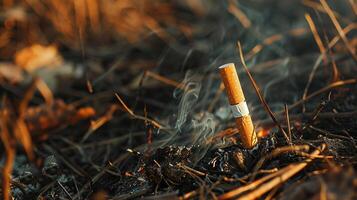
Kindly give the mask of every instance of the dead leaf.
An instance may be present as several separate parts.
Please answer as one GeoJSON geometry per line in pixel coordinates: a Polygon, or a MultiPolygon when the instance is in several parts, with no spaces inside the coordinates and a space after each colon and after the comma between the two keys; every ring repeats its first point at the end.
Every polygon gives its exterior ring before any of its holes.
{"type": "Polygon", "coordinates": [[[62,64],[63,60],[62,56],[59,53],[55,45],[44,46],[39,44],[35,44],[31,46],[23,49],[22,49],[15,54],[15,64],[23,68],[27,71],[32,72],[40,68],[47,67],[55,67],[62,64]]]}
{"type": "Polygon", "coordinates": [[[87,119],[95,115],[95,110],[91,107],[77,108],[71,105],[66,104],[61,100],[55,100],[52,105],[48,105],[44,104],[39,106],[29,107],[26,111],[24,117],[25,117],[25,121],[31,133],[32,132],[39,132],[44,131],[55,128],[62,125],[69,125],[74,124],[82,120],[87,119]]]}

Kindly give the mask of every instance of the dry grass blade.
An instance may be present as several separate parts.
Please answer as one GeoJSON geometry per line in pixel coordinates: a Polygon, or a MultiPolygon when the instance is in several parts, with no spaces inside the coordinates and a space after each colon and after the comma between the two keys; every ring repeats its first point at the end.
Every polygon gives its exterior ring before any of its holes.
{"type": "MultiPolygon", "coordinates": [[[[320,119],[342,118],[347,118],[357,116],[357,111],[353,111],[349,112],[342,112],[338,113],[330,112],[324,112],[319,114],[318,117],[320,119]]],[[[291,121],[300,121],[306,118],[311,119],[315,116],[315,113],[309,112],[311,113],[302,113],[293,115],[289,115],[290,122],[291,121]]],[[[262,120],[258,122],[258,126],[266,127],[270,127],[272,122],[271,121],[270,119],[265,119],[267,120],[262,120]]],[[[281,115],[285,114],[282,112],[277,115],[277,119],[281,122],[285,122],[283,121],[286,120],[286,117],[281,115]]]]}
{"type": "Polygon", "coordinates": [[[284,107],[285,111],[285,118],[287,123],[287,127],[288,133],[290,144],[291,145],[293,144],[292,140],[292,136],[290,123],[289,112],[287,104],[286,103],[284,107]]]}
{"type": "Polygon", "coordinates": [[[30,133],[26,124],[24,120],[25,120],[25,114],[28,107],[28,105],[34,94],[36,90],[38,79],[35,79],[25,93],[25,94],[19,105],[18,116],[15,122],[14,130],[14,134],[16,138],[18,139],[23,146],[25,150],[27,155],[31,160],[34,158],[33,153],[32,141],[30,133]]]}
{"type": "Polygon", "coordinates": [[[26,124],[24,121],[24,118],[20,117],[22,118],[18,118],[15,123],[14,132],[16,139],[19,140],[25,151],[27,155],[30,160],[33,160],[34,156],[33,151],[32,141],[30,133],[26,124]]]}
{"type": "Polygon", "coordinates": [[[305,14],[305,18],[308,23],[314,38],[316,42],[321,53],[322,54],[324,54],[326,50],[320,37],[317,30],[315,25],[310,15],[306,13],[305,14]]]}
{"type": "MultiPolygon", "coordinates": [[[[342,30],[344,33],[346,35],[352,31],[352,30],[357,29],[357,23],[351,23],[342,30]]],[[[340,35],[336,35],[329,43],[328,48],[332,48],[341,38],[340,35]]]]}
{"type": "Polygon", "coordinates": [[[19,108],[18,111],[20,114],[25,113],[26,110],[30,101],[35,93],[37,85],[37,79],[33,80],[29,87],[26,91],[18,107],[19,108]]]}
{"type": "Polygon", "coordinates": [[[349,2],[351,5],[351,7],[353,11],[355,14],[356,16],[357,14],[357,4],[355,0],[349,0],[349,2]]]}
{"type": "MultiPolygon", "coordinates": [[[[276,42],[281,40],[285,37],[284,36],[283,34],[274,34],[264,39],[262,43],[260,44],[255,45],[247,54],[246,56],[246,60],[250,60],[251,59],[257,54],[263,50],[265,46],[267,46],[271,45],[276,42]]],[[[305,28],[294,28],[290,30],[287,33],[288,36],[293,36],[295,37],[303,35],[303,34],[307,33],[307,29],[305,28]]]]}
{"type": "Polygon", "coordinates": [[[318,155],[325,149],[326,145],[324,143],[322,146],[310,154],[310,158],[306,159],[302,162],[298,163],[294,163],[287,166],[272,174],[268,175],[249,184],[245,186],[237,188],[220,196],[219,198],[220,200],[231,199],[247,200],[247,199],[251,200],[255,199],[268,192],[275,187],[283,183],[306,167],[308,163],[310,163],[314,157],[318,155]],[[238,198],[235,198],[239,195],[249,190],[253,190],[252,191],[238,198]]]}
{"type": "Polygon", "coordinates": [[[228,11],[238,19],[243,26],[243,27],[247,29],[251,27],[252,24],[248,17],[244,14],[244,13],[237,5],[237,1],[233,0],[229,0],[228,11]]]}
{"type": "Polygon", "coordinates": [[[336,87],[338,87],[350,84],[355,84],[357,83],[357,79],[349,79],[347,80],[343,80],[334,82],[314,92],[307,96],[306,97],[305,99],[302,99],[289,106],[289,110],[290,110],[306,102],[310,99],[314,97],[332,89],[336,87]]]}
{"type": "Polygon", "coordinates": [[[339,34],[342,40],[345,44],[348,50],[355,62],[357,62],[357,57],[355,51],[351,45],[350,44],[344,32],[335,15],[333,11],[329,6],[325,0],[320,0],[321,4],[326,11],[326,12],[330,18],[339,34]]]}
{"type": "Polygon", "coordinates": [[[51,146],[54,146],[52,143],[50,147],[50,145],[44,144],[43,146],[47,151],[52,153],[57,158],[63,162],[64,164],[65,165],[75,173],[80,176],[83,177],[88,177],[88,176],[87,172],[80,167],[80,166],[68,159],[67,159],[63,153],[58,151],[51,146]]]}
{"type": "Polygon", "coordinates": [[[128,107],[117,93],[115,93],[116,98],[118,99],[120,103],[123,107],[126,112],[132,116],[135,116],[134,112],[128,107]]]}
{"type": "Polygon", "coordinates": [[[184,84],[178,82],[173,80],[160,75],[156,73],[150,71],[146,71],[144,75],[145,76],[151,77],[159,81],[168,85],[169,85],[173,86],[182,90],[185,90],[185,88],[184,84]]]}
{"type": "Polygon", "coordinates": [[[258,161],[253,170],[253,174],[251,178],[251,180],[254,180],[257,173],[259,169],[263,166],[264,162],[268,160],[278,156],[284,153],[289,152],[296,152],[307,151],[311,148],[307,145],[296,145],[292,146],[287,146],[274,149],[273,151],[268,154],[264,156],[258,161]]]}
{"type": "Polygon", "coordinates": [[[41,94],[45,100],[47,104],[48,105],[52,105],[54,101],[54,98],[51,90],[47,84],[41,79],[37,79],[36,84],[38,90],[41,94]]]}
{"type": "Polygon", "coordinates": [[[276,172],[263,177],[259,179],[244,186],[240,187],[239,187],[224,194],[218,197],[219,200],[222,200],[231,199],[245,192],[253,189],[267,181],[273,178],[282,174],[283,174],[289,170],[290,169],[286,167],[276,172]]]}
{"type": "Polygon", "coordinates": [[[159,129],[163,129],[164,127],[162,125],[155,121],[149,118],[143,116],[137,115],[128,107],[117,93],[115,93],[115,95],[119,101],[121,105],[122,107],[123,105],[124,110],[134,118],[137,119],[141,120],[145,122],[149,122],[151,124],[155,127],[159,129]]]}
{"type": "Polygon", "coordinates": [[[259,99],[264,107],[266,111],[269,115],[275,124],[283,134],[288,143],[289,143],[289,139],[286,133],[277,120],[274,113],[272,111],[262,95],[261,94],[260,90],[256,82],[252,76],[247,66],[246,65],[243,54],[240,42],[238,42],[238,48],[241,61],[244,68],[252,84],[259,99]]]}
{"type": "Polygon", "coordinates": [[[258,188],[249,193],[244,195],[237,199],[240,200],[252,200],[257,198],[266,193],[275,187],[283,183],[299,172],[303,169],[312,161],[313,157],[318,155],[325,149],[326,145],[324,144],[319,148],[314,151],[314,152],[310,154],[311,156],[312,157],[307,159],[302,162],[288,165],[286,168],[290,168],[286,172],[277,177],[262,185],[258,188]]]}
{"type": "Polygon", "coordinates": [[[4,200],[10,200],[11,196],[10,184],[11,182],[11,175],[16,152],[14,145],[9,133],[7,125],[8,117],[7,109],[3,109],[5,110],[0,111],[0,118],[1,116],[0,124],[0,128],[1,132],[0,133],[1,140],[4,146],[6,155],[4,166],[2,169],[2,192],[4,200]]]}
{"type": "MultiPolygon", "coordinates": [[[[310,0],[303,0],[302,3],[304,5],[320,12],[325,13],[326,13],[326,10],[317,2],[310,0]]],[[[337,16],[338,18],[342,18],[341,17],[337,12],[333,12],[335,16],[337,16]]]]}
{"type": "MultiPolygon", "coordinates": [[[[309,73],[308,81],[306,85],[303,93],[302,100],[306,100],[307,94],[310,87],[313,79],[319,66],[320,66],[322,60],[324,56],[324,54],[321,54],[316,61],[314,65],[310,74],[309,73]]],[[[305,106],[303,103],[303,107],[302,112],[305,112],[305,106]]]]}
{"type": "Polygon", "coordinates": [[[106,123],[110,121],[113,117],[114,112],[118,109],[118,106],[116,105],[112,105],[106,113],[98,119],[94,121],[92,121],[88,131],[85,133],[81,141],[81,143],[82,143],[87,140],[89,136],[106,123]]]}

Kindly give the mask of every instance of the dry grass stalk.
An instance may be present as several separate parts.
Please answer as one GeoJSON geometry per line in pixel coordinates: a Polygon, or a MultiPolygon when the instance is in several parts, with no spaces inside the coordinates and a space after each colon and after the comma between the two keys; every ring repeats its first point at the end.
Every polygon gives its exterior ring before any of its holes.
{"type": "MultiPolygon", "coordinates": [[[[257,198],[261,196],[275,187],[283,183],[299,172],[303,169],[311,162],[313,158],[308,158],[302,162],[294,164],[291,164],[286,167],[288,170],[284,173],[277,177],[262,185],[258,188],[249,193],[244,195],[237,199],[240,200],[252,200],[257,198]]],[[[320,148],[317,149],[312,153],[309,155],[314,156],[318,155],[325,149],[326,145],[323,144],[320,148]]]]}
{"type": "Polygon", "coordinates": [[[165,77],[151,71],[146,71],[144,75],[145,76],[147,76],[155,79],[156,80],[166,84],[169,85],[173,86],[182,90],[185,90],[185,88],[184,84],[180,83],[176,81],[165,77]]]}
{"type": "Polygon", "coordinates": [[[4,166],[2,169],[2,192],[4,200],[10,200],[11,196],[11,191],[10,186],[11,180],[11,176],[10,176],[12,172],[16,151],[13,139],[11,137],[8,128],[8,122],[9,114],[7,109],[5,109],[0,111],[0,118],[1,116],[0,125],[0,130],[1,130],[0,134],[1,140],[4,146],[6,155],[4,166]]]}
{"type": "Polygon", "coordinates": [[[357,14],[357,4],[355,0],[349,0],[349,2],[353,11],[355,14],[356,16],[357,14]]]}
{"type": "Polygon", "coordinates": [[[239,8],[237,4],[238,4],[237,1],[233,0],[229,0],[228,11],[229,12],[237,18],[243,26],[243,27],[247,29],[251,27],[252,23],[251,22],[244,12],[239,8]]]}
{"type": "MultiPolygon", "coordinates": [[[[304,5],[320,12],[325,13],[326,13],[326,11],[322,6],[320,3],[310,0],[303,0],[302,3],[304,5]]],[[[342,18],[341,17],[338,13],[334,11],[334,15],[338,17],[338,18],[342,18]]]]}
{"type": "Polygon", "coordinates": [[[351,56],[357,63],[357,57],[355,51],[355,50],[350,44],[344,32],[335,15],[333,11],[329,6],[325,0],[320,0],[320,2],[323,7],[326,11],[326,12],[330,18],[335,27],[339,34],[343,42],[345,43],[346,47],[351,55],[351,56]]]}
{"type": "Polygon", "coordinates": [[[288,133],[290,144],[291,145],[293,144],[292,139],[291,125],[290,124],[289,112],[287,104],[286,103],[284,107],[285,111],[285,118],[287,123],[287,127],[288,133]]]}
{"type": "MultiPolygon", "coordinates": [[[[305,99],[302,99],[289,106],[289,110],[290,110],[297,107],[306,102],[312,98],[321,94],[334,88],[344,86],[344,85],[355,84],[357,83],[357,79],[350,79],[346,80],[342,80],[331,83],[328,85],[314,92],[307,96],[306,97],[305,99]]],[[[285,112],[284,111],[277,113],[279,114],[283,112],[285,112]]]]}
{"type": "Polygon", "coordinates": [[[324,143],[322,146],[314,151],[310,154],[311,158],[305,159],[303,162],[291,164],[274,173],[257,180],[245,186],[235,189],[220,196],[219,197],[220,200],[228,199],[251,200],[255,199],[262,196],[264,194],[283,183],[299,172],[307,166],[313,160],[313,156],[317,156],[325,149],[326,145],[324,143]],[[241,194],[249,190],[253,190],[237,198],[236,197],[241,194]]]}
{"type": "Polygon", "coordinates": [[[81,140],[81,144],[82,143],[93,133],[98,129],[111,120],[113,117],[114,112],[118,109],[118,106],[116,105],[112,105],[105,114],[96,120],[92,121],[88,131],[86,132],[81,140]]]}
{"type": "Polygon", "coordinates": [[[326,50],[321,39],[319,35],[316,27],[310,15],[306,13],[305,12],[305,17],[306,21],[307,21],[312,33],[315,40],[322,55],[323,54],[327,51],[326,50]]]}
{"type": "Polygon", "coordinates": [[[283,134],[288,143],[289,143],[289,139],[286,133],[277,120],[274,113],[272,111],[262,95],[261,94],[260,90],[256,82],[252,76],[245,62],[242,49],[240,44],[238,41],[238,48],[241,61],[244,68],[254,88],[256,93],[264,107],[266,111],[274,122],[275,124],[283,134]]]}
{"type": "Polygon", "coordinates": [[[287,146],[274,149],[273,151],[266,155],[261,158],[260,159],[255,166],[253,170],[253,174],[251,178],[251,180],[254,180],[258,170],[262,167],[265,162],[266,161],[287,152],[298,152],[307,151],[311,148],[307,145],[290,145],[292,146],[287,146]]]}
{"type": "MultiPolygon", "coordinates": [[[[246,56],[246,60],[250,60],[251,59],[260,52],[262,51],[265,46],[267,46],[271,45],[276,42],[281,40],[285,37],[284,36],[283,34],[274,34],[264,39],[262,43],[255,46],[248,52],[246,56]]],[[[289,30],[287,33],[287,35],[292,36],[299,36],[305,34],[307,31],[307,29],[303,28],[296,28],[289,30]]]]}
{"type": "Polygon", "coordinates": [[[118,99],[121,105],[126,112],[135,119],[137,119],[141,120],[145,122],[149,122],[151,124],[155,127],[159,129],[163,129],[164,127],[160,124],[154,120],[143,116],[137,115],[128,107],[117,93],[115,93],[116,98],[118,99]]]}
{"type": "MultiPolygon", "coordinates": [[[[324,112],[319,114],[318,117],[320,119],[342,118],[347,118],[357,116],[357,111],[353,111],[349,112],[342,112],[338,113],[330,112],[324,112]]],[[[300,121],[304,119],[305,118],[313,118],[315,115],[315,113],[310,112],[308,113],[304,113],[292,115],[289,115],[290,122],[291,121],[300,121]]],[[[270,119],[268,119],[264,120],[258,121],[258,126],[265,127],[270,127],[272,123],[270,119]]],[[[286,122],[286,117],[281,115],[285,114],[281,112],[278,116],[277,114],[277,119],[281,122],[286,122]]]]}

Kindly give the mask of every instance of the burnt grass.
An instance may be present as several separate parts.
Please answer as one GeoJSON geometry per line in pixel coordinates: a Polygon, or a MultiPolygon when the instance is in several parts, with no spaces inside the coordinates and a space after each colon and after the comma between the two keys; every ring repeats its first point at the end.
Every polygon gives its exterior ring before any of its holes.
{"type": "MultiPolygon", "coordinates": [[[[357,199],[357,69],[356,62],[343,41],[339,40],[333,47],[327,48],[328,44],[338,33],[328,14],[297,1],[240,1],[236,4],[247,16],[251,22],[251,28],[246,28],[229,10],[232,1],[216,3],[203,0],[203,6],[167,1],[149,4],[142,10],[133,5],[132,9],[137,9],[152,17],[170,37],[163,36],[153,31],[134,26],[141,34],[135,39],[131,29],[114,32],[114,27],[103,25],[103,33],[97,35],[88,31],[78,46],[79,36],[69,38],[54,28],[51,20],[39,14],[27,3],[16,1],[13,7],[0,7],[6,13],[20,7],[27,18],[24,22],[15,18],[8,30],[13,33],[4,49],[0,50],[0,58],[3,63],[13,63],[16,51],[32,44],[55,44],[65,63],[84,73],[80,77],[61,75],[55,76],[56,87],[51,89],[58,106],[47,105],[40,93],[36,92],[31,96],[27,109],[34,109],[35,115],[24,116],[31,135],[34,158],[29,159],[20,141],[15,140],[16,155],[11,172],[11,193],[14,199],[218,199],[226,193],[272,174],[292,164],[303,163],[310,158],[308,165],[293,176],[262,195],[258,199],[357,199]],[[219,66],[228,62],[235,62],[257,132],[264,133],[256,147],[250,150],[242,147],[238,134],[219,135],[225,130],[235,127],[234,120],[229,111],[226,94],[220,88],[219,66]],[[241,42],[248,66],[264,97],[286,133],[291,133],[291,142],[287,141],[283,134],[270,118],[243,69],[236,46],[237,41],[241,42]],[[305,12],[311,15],[327,52],[323,59],[304,16],[305,12]],[[93,109],[96,114],[74,121],[76,112],[85,107],[93,109]],[[296,151],[289,150],[272,154],[278,150],[294,146],[309,148],[296,151]],[[325,148],[317,157],[309,157],[310,153],[326,144],[325,148]],[[262,44],[262,50],[249,57],[249,53],[257,44],[262,44]],[[280,35],[279,39],[270,43],[263,40],[273,35],[280,35]],[[103,118],[107,120],[93,131],[93,123],[103,118]],[[284,104],[289,108],[289,127],[285,117],[284,104]],[[307,96],[314,94],[305,101],[296,105],[302,98],[307,87],[307,96]],[[296,28],[306,29],[299,34],[291,34],[290,30],[296,28]],[[48,119],[53,125],[43,127],[42,119],[48,119]],[[147,71],[173,81],[166,81],[151,75],[147,71]],[[337,80],[333,71],[335,65],[338,69],[337,80]],[[119,101],[115,94],[119,96],[125,105],[119,101]],[[340,81],[338,86],[330,86],[340,81]]],[[[30,89],[35,76],[25,72],[30,80],[15,83],[0,76],[1,109],[9,111],[13,120],[20,116],[19,106],[30,89]]],[[[339,14],[338,18],[343,28],[357,21],[349,1],[327,2],[339,14]]],[[[2,176],[7,155],[6,144],[3,139],[0,148],[0,167],[2,176]]],[[[356,52],[356,33],[353,29],[346,37],[356,52]]],[[[243,196],[258,188],[254,187],[231,199],[243,196]]],[[[9,18],[4,15],[0,20],[4,24],[9,18]]],[[[15,138],[14,133],[11,128],[9,134],[15,138]]]]}

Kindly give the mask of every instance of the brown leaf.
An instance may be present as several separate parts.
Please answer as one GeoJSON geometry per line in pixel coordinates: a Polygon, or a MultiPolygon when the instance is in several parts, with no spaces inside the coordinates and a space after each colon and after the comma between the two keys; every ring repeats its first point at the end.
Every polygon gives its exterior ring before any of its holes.
{"type": "Polygon", "coordinates": [[[63,60],[56,47],[56,46],[52,45],[48,46],[44,46],[39,44],[35,44],[31,46],[23,49],[22,49],[15,54],[15,64],[21,67],[30,72],[32,72],[40,68],[47,67],[52,67],[57,66],[61,64],[63,60]]]}
{"type": "Polygon", "coordinates": [[[61,100],[55,100],[52,105],[46,105],[46,104],[38,106],[33,107],[29,107],[26,111],[24,115],[25,117],[25,121],[31,133],[32,132],[37,132],[44,131],[55,128],[62,125],[67,125],[74,124],[82,120],[87,119],[95,115],[95,110],[91,107],[85,107],[77,109],[73,105],[69,105],[65,103],[61,100]]]}

